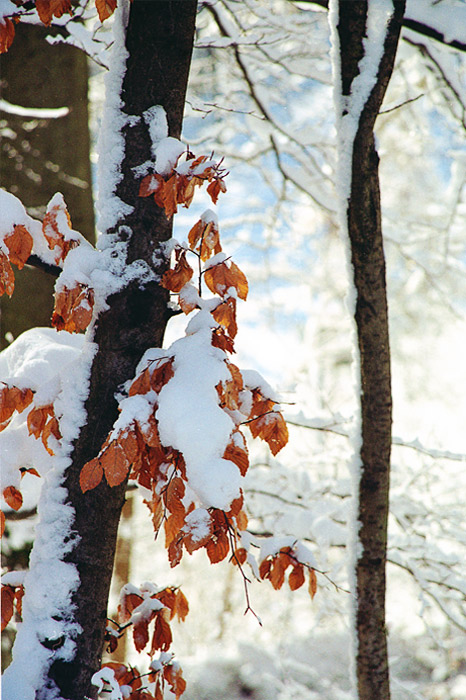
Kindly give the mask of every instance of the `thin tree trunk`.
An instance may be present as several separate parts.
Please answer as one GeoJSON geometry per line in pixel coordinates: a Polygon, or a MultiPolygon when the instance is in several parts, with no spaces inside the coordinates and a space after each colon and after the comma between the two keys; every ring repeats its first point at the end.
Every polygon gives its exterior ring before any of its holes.
{"type": "MultiPolygon", "coordinates": [[[[396,0],[386,32],[383,51],[375,81],[361,113],[352,148],[350,195],[347,203],[346,222],[351,248],[351,258],[356,294],[355,316],[360,357],[361,417],[362,439],[357,521],[359,526],[356,577],[355,621],[357,636],[356,670],[359,700],[387,700],[390,696],[387,645],[385,625],[385,581],[392,411],[388,317],[378,171],[378,157],[375,146],[373,129],[393,68],[405,2],[396,0]]],[[[370,49],[366,44],[368,4],[367,0],[351,2],[338,1],[339,17],[337,28],[339,40],[342,97],[352,95],[353,82],[360,72],[360,61],[370,49]]]]}
{"type": "MultiPolygon", "coordinates": [[[[111,489],[104,483],[83,495],[79,485],[79,475],[83,464],[97,455],[117,416],[117,404],[114,396],[119,386],[133,375],[137,363],[147,348],[161,345],[168,316],[168,294],[155,281],[142,285],[139,280],[108,299],[109,309],[100,316],[94,338],[98,348],[92,367],[89,396],[86,404],[87,420],[75,445],[72,466],[68,469],[64,485],[75,512],[74,530],[80,540],[65,560],[77,566],[80,578],[79,587],[74,596],[75,619],[82,629],[74,658],[68,661],[56,659],[49,669],[49,679],[58,687],[62,697],[72,700],[95,696],[96,689],[90,683],[92,675],[100,666],[106,620],[108,594],[113,565],[118,522],[124,500],[125,484],[111,489]]],[[[134,0],[131,6],[125,45],[129,54],[122,90],[123,112],[138,116],[154,105],[163,105],[167,114],[170,135],[176,137],[180,134],[195,26],[196,0],[147,2],[143,0],[134,0]]],[[[118,197],[134,209],[129,216],[121,217],[113,233],[123,238],[130,227],[132,231],[127,262],[141,258],[154,268],[153,254],[171,235],[171,223],[151,198],[138,198],[139,182],[131,168],[151,159],[151,143],[145,122],[142,118],[135,126],[127,126],[124,131],[125,153],[121,169],[123,177],[115,191],[118,197]]],[[[37,695],[42,700],[47,700],[49,691],[46,686],[37,695]]],[[[162,273],[168,262],[162,261],[155,272],[162,273]]]]}

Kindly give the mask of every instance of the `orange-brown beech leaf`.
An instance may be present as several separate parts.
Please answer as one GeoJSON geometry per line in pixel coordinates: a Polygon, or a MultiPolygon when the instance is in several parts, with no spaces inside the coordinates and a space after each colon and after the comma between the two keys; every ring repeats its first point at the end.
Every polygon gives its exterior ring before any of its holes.
{"type": "Polygon", "coordinates": [[[100,21],[102,22],[113,14],[117,6],[117,0],[95,0],[95,4],[99,17],[100,21]]]}
{"type": "Polygon", "coordinates": [[[36,0],[36,9],[40,19],[42,23],[48,26],[50,25],[53,15],[51,7],[51,0],[36,0]]]}
{"type": "Polygon", "coordinates": [[[54,454],[53,450],[48,446],[48,441],[51,435],[57,440],[60,440],[62,436],[59,429],[59,424],[57,419],[53,416],[46,424],[42,432],[41,439],[44,446],[48,453],[53,456],[54,454]]]}
{"type": "Polygon", "coordinates": [[[159,188],[165,184],[165,182],[162,176],[156,173],[145,176],[141,181],[138,193],[140,197],[146,197],[154,194],[159,188]]]}
{"type": "Polygon", "coordinates": [[[313,599],[317,591],[317,579],[315,571],[313,568],[309,569],[309,591],[311,598],[312,599],[313,599]]]}
{"type": "Polygon", "coordinates": [[[157,534],[162,523],[164,515],[164,506],[161,498],[157,494],[153,494],[152,500],[144,499],[144,502],[148,507],[151,513],[151,517],[155,534],[156,532],[157,534]]]}
{"type": "Polygon", "coordinates": [[[5,516],[4,512],[0,510],[0,537],[4,535],[3,534],[5,529],[5,516]]]}
{"type": "Polygon", "coordinates": [[[288,580],[289,587],[293,591],[298,589],[304,584],[305,580],[304,572],[304,568],[302,564],[295,564],[293,568],[289,575],[288,580]]]}
{"type": "Polygon", "coordinates": [[[94,291],[86,285],[78,283],[76,286],[70,289],[65,286],[61,291],[55,294],[55,305],[51,321],[52,325],[58,330],[65,330],[69,332],[77,332],[84,331],[91,322],[94,303],[94,291]]]}
{"type": "Polygon", "coordinates": [[[259,567],[259,572],[261,579],[265,579],[269,577],[270,571],[272,564],[272,560],[270,559],[264,559],[261,563],[259,567]]]}
{"type": "Polygon", "coordinates": [[[3,631],[8,624],[13,615],[14,611],[15,587],[8,585],[1,585],[1,631],[3,631]]]}
{"type": "Polygon", "coordinates": [[[4,242],[8,249],[10,262],[17,265],[18,269],[22,269],[31,254],[33,245],[33,239],[31,235],[23,225],[15,225],[13,231],[13,232],[4,237],[4,242]]]}
{"type": "Polygon", "coordinates": [[[123,451],[126,459],[131,466],[136,459],[138,455],[140,447],[140,443],[136,427],[132,429],[126,429],[118,433],[117,442],[123,451]]]}
{"type": "Polygon", "coordinates": [[[242,476],[245,476],[249,466],[249,459],[247,449],[245,445],[244,449],[232,442],[229,442],[227,446],[223,455],[223,459],[229,460],[235,463],[238,467],[242,476]]]}
{"type": "Polygon", "coordinates": [[[189,605],[187,600],[182,591],[178,589],[175,595],[175,599],[174,616],[176,616],[179,621],[183,622],[189,612],[189,605]]]}
{"type": "Polygon", "coordinates": [[[211,198],[213,203],[216,204],[218,197],[220,192],[226,192],[226,186],[223,180],[219,178],[220,179],[215,179],[207,186],[207,191],[211,198]]]}
{"type": "Polygon", "coordinates": [[[81,470],[80,475],[80,486],[83,493],[98,486],[102,479],[103,475],[103,469],[99,459],[96,457],[85,464],[81,470]]]}
{"type": "Polygon", "coordinates": [[[218,228],[215,221],[205,221],[201,218],[192,228],[188,235],[188,242],[192,250],[195,251],[199,243],[199,253],[202,261],[206,261],[212,256],[222,251],[221,247],[218,228]]]}
{"type": "Polygon", "coordinates": [[[171,664],[164,666],[163,673],[164,677],[168,684],[172,692],[175,696],[175,700],[179,700],[179,699],[184,692],[186,688],[186,682],[182,676],[182,671],[180,667],[175,667],[171,664]]]}
{"type": "Polygon", "coordinates": [[[170,621],[174,617],[175,613],[174,611],[176,600],[176,589],[172,587],[168,587],[155,594],[155,598],[161,602],[170,612],[169,617],[170,621]]]}
{"type": "Polygon", "coordinates": [[[36,469],[32,467],[28,468],[24,467],[21,467],[20,469],[21,475],[21,479],[26,473],[39,477],[40,479],[40,475],[36,469]]]}
{"type": "Polygon", "coordinates": [[[231,262],[229,267],[224,261],[208,268],[204,273],[205,282],[212,293],[220,295],[222,298],[226,296],[230,288],[234,288],[239,298],[246,300],[248,291],[248,284],[245,276],[235,263],[231,262]]]}
{"type": "Polygon", "coordinates": [[[59,202],[55,197],[48,203],[47,210],[42,223],[42,231],[50,249],[59,248],[55,255],[55,260],[56,264],[62,263],[71,249],[79,245],[78,241],[72,238],[66,239],[63,230],[61,230],[60,225],[65,225],[69,231],[72,231],[71,218],[63,200],[60,196],[59,202]],[[57,203],[51,204],[55,201],[57,203]]]}
{"type": "Polygon", "coordinates": [[[123,624],[127,623],[130,619],[133,611],[143,602],[143,597],[135,593],[123,593],[120,598],[117,611],[118,619],[119,623],[123,624]]]}
{"type": "Polygon", "coordinates": [[[184,524],[185,511],[178,511],[170,514],[167,518],[164,523],[165,537],[165,547],[169,548],[173,541],[179,538],[182,540],[182,535],[180,535],[180,531],[184,524]]]}
{"type": "Polygon", "coordinates": [[[184,519],[186,512],[185,506],[182,502],[182,499],[185,493],[185,485],[183,481],[180,477],[174,477],[169,483],[163,495],[166,506],[170,513],[180,515],[184,519]]]}
{"type": "Polygon", "coordinates": [[[7,423],[15,411],[21,413],[31,402],[33,398],[33,393],[31,389],[24,389],[22,390],[15,386],[9,386],[5,383],[0,390],[0,431],[4,429],[8,423],[7,423]]]}
{"type": "Polygon", "coordinates": [[[146,618],[142,618],[133,624],[133,638],[136,650],[139,652],[143,650],[147,644],[149,640],[149,636],[148,627],[150,619],[146,618]]]}
{"type": "Polygon", "coordinates": [[[193,270],[186,260],[186,251],[182,251],[177,257],[177,260],[174,268],[166,271],[162,277],[161,286],[173,292],[179,292],[182,288],[193,276],[193,270]]]}
{"type": "Polygon", "coordinates": [[[157,650],[166,651],[169,649],[172,642],[172,635],[170,626],[165,616],[169,614],[169,610],[163,609],[156,614],[155,623],[151,646],[150,653],[152,656],[157,650]]]}
{"type": "Polygon", "coordinates": [[[71,15],[73,14],[71,0],[51,0],[51,6],[52,12],[55,17],[60,18],[63,14],[67,13],[71,15]]]}
{"type": "Polygon", "coordinates": [[[121,445],[116,439],[111,441],[106,449],[105,448],[99,457],[100,462],[105,474],[106,479],[109,486],[113,487],[122,483],[126,477],[130,468],[130,463],[121,445]]]}
{"type": "Polygon", "coordinates": [[[150,387],[158,394],[161,390],[174,375],[173,364],[175,359],[171,358],[161,363],[157,364],[150,374],[150,387]]]}
{"type": "Polygon", "coordinates": [[[143,372],[136,377],[131,384],[128,394],[129,396],[133,396],[137,394],[144,394],[148,392],[151,388],[150,381],[150,375],[149,368],[146,368],[143,372]]]}
{"type": "Polygon", "coordinates": [[[274,456],[287,444],[289,435],[287,426],[283,416],[278,412],[272,411],[250,421],[248,425],[254,438],[259,437],[267,442],[271,451],[274,456]]]}
{"type": "Polygon", "coordinates": [[[191,554],[195,551],[207,545],[213,535],[213,523],[212,520],[204,523],[206,530],[204,534],[200,537],[189,529],[189,523],[183,529],[186,533],[183,540],[184,545],[189,554],[191,554]]]}
{"type": "Polygon", "coordinates": [[[11,45],[13,41],[15,34],[15,30],[14,23],[10,18],[3,17],[0,23],[0,54],[7,52],[11,45]]]}
{"type": "Polygon", "coordinates": [[[213,318],[226,329],[229,335],[232,339],[236,336],[238,328],[237,329],[236,314],[236,299],[229,297],[217,306],[212,313],[213,318]]]}
{"type": "Polygon", "coordinates": [[[0,295],[3,295],[5,293],[10,297],[12,296],[14,289],[14,275],[13,270],[9,261],[6,255],[0,250],[0,295]]]}
{"type": "Polygon", "coordinates": [[[235,565],[242,565],[246,562],[247,558],[247,552],[245,548],[240,547],[240,548],[235,549],[235,551],[231,561],[235,565]]]}
{"type": "Polygon", "coordinates": [[[229,523],[231,523],[232,518],[236,517],[241,511],[244,504],[244,499],[242,489],[241,491],[240,496],[235,499],[231,502],[229,511],[226,514],[229,523]]]}
{"type": "Polygon", "coordinates": [[[281,588],[283,584],[286,570],[291,563],[290,559],[284,552],[279,552],[273,559],[271,568],[268,577],[271,582],[273,587],[277,590],[281,588]]]}
{"type": "Polygon", "coordinates": [[[41,436],[50,415],[53,415],[53,405],[45,405],[47,406],[33,407],[29,413],[27,419],[27,423],[29,435],[33,435],[37,439],[41,436]]]}
{"type": "Polygon", "coordinates": [[[231,353],[235,353],[233,340],[228,336],[222,328],[218,327],[217,329],[213,330],[212,335],[212,346],[217,347],[227,352],[231,353]]]}
{"type": "Polygon", "coordinates": [[[8,506],[17,512],[20,509],[23,503],[23,497],[20,491],[16,487],[12,486],[7,486],[3,491],[3,497],[8,506]]]}
{"type": "Polygon", "coordinates": [[[243,531],[247,529],[248,523],[248,519],[247,515],[244,510],[240,510],[236,517],[236,522],[238,530],[239,530],[243,531]]]}
{"type": "Polygon", "coordinates": [[[168,557],[170,565],[172,568],[176,566],[180,563],[183,555],[183,545],[182,538],[175,538],[171,543],[168,548],[168,557]]]}
{"type": "Polygon", "coordinates": [[[230,547],[227,532],[227,523],[223,511],[217,509],[213,509],[211,515],[213,522],[213,532],[212,536],[206,545],[206,549],[209,559],[212,564],[222,561],[228,554],[230,547]]]}
{"type": "Polygon", "coordinates": [[[141,687],[142,683],[138,669],[135,667],[128,668],[125,664],[116,662],[107,662],[101,666],[103,667],[107,667],[113,670],[115,678],[120,686],[127,685],[131,686],[132,690],[136,690],[141,687]]]}

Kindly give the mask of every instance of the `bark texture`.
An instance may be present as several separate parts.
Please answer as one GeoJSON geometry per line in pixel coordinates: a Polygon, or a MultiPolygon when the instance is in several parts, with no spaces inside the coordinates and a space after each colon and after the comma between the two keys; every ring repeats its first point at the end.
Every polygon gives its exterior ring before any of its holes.
{"type": "MultiPolygon", "coordinates": [[[[394,4],[394,13],[388,26],[383,53],[375,85],[363,109],[353,147],[351,187],[346,215],[351,248],[352,267],[357,295],[355,316],[360,357],[361,407],[362,422],[361,475],[359,486],[359,537],[361,549],[356,565],[356,623],[358,643],[356,665],[359,700],[387,700],[390,696],[387,645],[385,625],[385,580],[390,464],[392,410],[388,316],[378,171],[378,157],[375,146],[373,129],[393,68],[405,3],[397,0],[394,4]]],[[[364,54],[368,5],[367,0],[352,2],[339,1],[339,18],[338,29],[341,57],[341,78],[343,95],[351,94],[352,82],[359,73],[358,64],[364,54]]]]}
{"type": "MultiPolygon", "coordinates": [[[[75,618],[83,630],[77,641],[76,656],[69,662],[54,660],[48,678],[59,687],[62,697],[71,700],[95,697],[96,689],[90,682],[92,675],[100,666],[107,612],[107,602],[114,558],[118,523],[125,496],[125,484],[111,489],[104,483],[83,495],[79,485],[81,467],[98,453],[118,414],[115,394],[119,386],[133,375],[138,361],[147,348],[161,345],[168,316],[167,304],[168,293],[155,283],[142,285],[135,282],[108,299],[109,309],[100,316],[94,339],[99,347],[92,366],[90,391],[86,406],[88,419],[75,445],[72,464],[67,473],[65,485],[76,514],[74,526],[79,542],[66,559],[77,566],[81,584],[74,597],[75,618]]],[[[177,137],[180,133],[194,36],[196,0],[160,0],[156,2],[134,0],[131,6],[126,41],[129,55],[122,93],[124,113],[138,116],[153,105],[162,105],[167,113],[170,135],[177,137]]],[[[139,183],[131,168],[151,158],[149,133],[143,118],[135,125],[124,130],[125,154],[122,166],[123,177],[115,193],[135,210],[120,221],[112,233],[122,239],[132,232],[129,243],[128,260],[143,259],[154,268],[152,255],[162,242],[171,237],[171,223],[151,198],[138,198],[139,183]]],[[[47,700],[49,691],[46,686],[38,695],[39,700],[47,700]]],[[[163,272],[167,262],[160,262],[157,272],[163,272]]]]}
{"type": "MultiPolygon", "coordinates": [[[[25,117],[0,112],[3,124],[0,150],[0,185],[20,198],[32,216],[42,218],[47,203],[56,192],[63,193],[75,228],[89,240],[94,241],[94,213],[91,183],[90,148],[88,104],[88,75],[87,56],[77,48],[62,44],[52,46],[44,39],[54,29],[20,23],[16,27],[15,39],[8,52],[0,56],[1,96],[11,104],[29,108],[69,108],[69,114],[58,119],[25,117]]],[[[49,325],[53,306],[54,278],[27,265],[22,271],[15,271],[15,292],[10,300],[5,294],[0,301],[2,310],[0,348],[6,346],[5,334],[9,332],[16,337],[29,328],[49,325]]]]}

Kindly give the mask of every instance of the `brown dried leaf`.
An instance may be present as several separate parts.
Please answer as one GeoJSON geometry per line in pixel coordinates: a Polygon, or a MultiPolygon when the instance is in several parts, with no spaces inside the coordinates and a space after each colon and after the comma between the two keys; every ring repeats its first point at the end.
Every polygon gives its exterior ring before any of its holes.
{"type": "Polygon", "coordinates": [[[112,15],[117,6],[117,0],[95,0],[95,4],[99,17],[100,21],[102,22],[106,19],[112,15]]]}
{"type": "Polygon", "coordinates": [[[11,45],[13,41],[15,35],[15,31],[14,22],[8,18],[4,17],[0,23],[0,54],[7,52],[11,45]]]}
{"type": "Polygon", "coordinates": [[[122,593],[119,601],[117,613],[119,623],[124,624],[130,620],[133,610],[136,608],[142,603],[143,597],[135,593],[122,593]]]}
{"type": "Polygon", "coordinates": [[[149,368],[146,368],[143,372],[136,377],[131,384],[128,394],[129,396],[133,396],[137,394],[144,394],[148,392],[151,388],[150,383],[150,375],[149,368]]]}
{"type": "Polygon", "coordinates": [[[213,318],[226,329],[229,335],[232,339],[236,336],[238,328],[237,329],[236,314],[236,299],[229,297],[217,306],[212,313],[213,318]]]}
{"type": "Polygon", "coordinates": [[[226,192],[226,188],[225,184],[222,179],[215,179],[207,186],[207,191],[210,196],[213,203],[216,204],[220,192],[226,192]]]}
{"type": "Polygon", "coordinates": [[[130,463],[122,447],[117,440],[112,440],[99,456],[100,463],[104,471],[107,482],[111,487],[116,486],[122,483],[126,477],[130,467],[130,463]]]}
{"type": "Polygon", "coordinates": [[[3,497],[8,506],[17,512],[20,509],[23,503],[23,498],[21,493],[18,489],[13,486],[7,486],[3,491],[3,497]]]}
{"type": "Polygon", "coordinates": [[[317,591],[317,579],[316,574],[314,569],[310,569],[309,572],[309,591],[311,598],[312,599],[313,599],[317,591]]]}
{"type": "Polygon", "coordinates": [[[13,232],[4,237],[4,241],[9,251],[9,261],[17,266],[21,270],[31,254],[33,245],[33,239],[31,235],[23,225],[15,225],[13,232]]]}
{"type": "Polygon", "coordinates": [[[0,389],[0,425],[1,423],[0,430],[6,427],[7,423],[15,411],[21,413],[31,402],[33,398],[33,393],[31,389],[24,389],[22,390],[17,387],[4,384],[2,389],[0,389]]]}
{"type": "Polygon", "coordinates": [[[96,487],[101,482],[103,475],[103,469],[98,458],[94,458],[86,463],[83,467],[80,473],[80,486],[83,493],[96,487]]]}
{"type": "Polygon", "coordinates": [[[69,332],[77,332],[84,331],[87,327],[92,319],[93,308],[94,304],[94,291],[86,285],[78,284],[70,289],[65,286],[61,291],[55,294],[55,304],[51,322],[54,327],[58,330],[66,330],[69,332]]]}
{"type": "Polygon", "coordinates": [[[158,394],[161,390],[174,375],[173,364],[174,360],[171,358],[157,365],[152,371],[150,375],[150,385],[153,390],[158,394]]]}
{"type": "Polygon", "coordinates": [[[167,651],[171,645],[172,639],[172,635],[170,626],[167,620],[166,621],[163,609],[156,614],[154,630],[150,653],[152,655],[158,650],[163,651],[167,651]]]}
{"type": "Polygon", "coordinates": [[[292,591],[296,590],[304,584],[305,580],[304,572],[304,568],[302,564],[296,564],[293,568],[289,575],[288,580],[289,586],[292,591]]]}
{"type": "Polygon", "coordinates": [[[162,277],[161,286],[173,292],[179,292],[182,288],[193,276],[193,270],[186,260],[186,251],[182,251],[179,255],[174,268],[166,271],[162,277]]]}
{"type": "Polygon", "coordinates": [[[267,442],[271,451],[274,456],[287,444],[289,435],[287,425],[280,412],[272,411],[250,421],[248,425],[254,438],[258,437],[267,442]]]}
{"type": "Polygon", "coordinates": [[[14,612],[14,608],[15,588],[9,585],[1,585],[1,631],[3,631],[9,622],[12,617],[14,612]]]}
{"type": "Polygon", "coordinates": [[[3,295],[5,293],[10,297],[12,296],[14,289],[14,275],[13,270],[9,261],[6,255],[0,250],[0,295],[3,295]]]}
{"type": "Polygon", "coordinates": [[[230,287],[236,290],[238,297],[244,300],[247,298],[248,288],[248,284],[245,276],[239,268],[232,261],[229,268],[225,262],[222,262],[207,268],[204,273],[205,282],[212,293],[220,295],[222,298],[226,296],[230,287]]]}

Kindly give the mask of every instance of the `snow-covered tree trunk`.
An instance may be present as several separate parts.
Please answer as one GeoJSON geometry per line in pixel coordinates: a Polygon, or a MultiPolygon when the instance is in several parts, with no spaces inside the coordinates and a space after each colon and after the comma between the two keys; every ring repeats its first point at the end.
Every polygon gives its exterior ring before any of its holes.
{"type": "Polygon", "coordinates": [[[349,237],[351,264],[354,286],[354,308],[359,354],[359,387],[361,410],[360,458],[355,465],[355,493],[357,505],[354,550],[355,565],[353,591],[355,597],[354,620],[356,636],[355,650],[357,687],[360,700],[388,699],[390,695],[385,617],[385,579],[390,463],[392,409],[388,317],[377,156],[373,129],[393,68],[405,3],[386,0],[347,2],[340,0],[330,5],[330,17],[333,34],[337,114],[339,134],[339,194],[341,198],[342,228],[349,237]]]}
{"type": "Polygon", "coordinates": [[[100,179],[100,250],[109,250],[109,259],[118,259],[124,253],[126,265],[136,262],[142,272],[120,290],[108,297],[87,344],[89,387],[80,416],[81,430],[67,436],[66,425],[62,432],[72,446],[62,484],[66,491],[62,503],[58,503],[58,490],[38,507],[41,519],[26,590],[23,629],[19,634],[13,662],[6,675],[5,691],[10,700],[52,699],[81,700],[85,697],[95,697],[97,689],[91,683],[92,676],[100,667],[106,625],[108,593],[112,572],[118,523],[125,496],[125,482],[112,489],[104,482],[84,495],[78,480],[83,464],[97,455],[118,414],[115,395],[121,385],[134,375],[136,365],[147,348],[161,345],[168,317],[168,293],[156,281],[168,265],[160,245],[171,237],[171,221],[152,199],[138,197],[141,175],[132,169],[151,159],[153,142],[165,127],[165,113],[170,136],[179,137],[194,36],[197,0],[120,3],[115,19],[115,47],[108,81],[101,148],[100,179]],[[61,546],[55,554],[63,563],[63,574],[69,576],[69,591],[64,590],[65,582],[54,580],[52,568],[49,582],[43,580],[36,591],[31,589],[52,550],[44,555],[44,548],[53,548],[47,533],[53,519],[51,508],[55,508],[55,519],[67,508],[72,528],[63,527],[61,546]],[[53,617],[48,628],[42,619],[41,632],[35,623],[33,607],[40,608],[40,595],[44,599],[43,610],[52,601],[53,617]],[[34,672],[28,675],[26,654],[34,657],[34,672]],[[61,592],[61,602],[53,602],[56,586],[61,592]]]}

